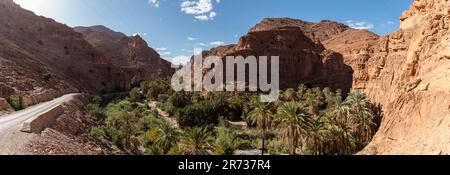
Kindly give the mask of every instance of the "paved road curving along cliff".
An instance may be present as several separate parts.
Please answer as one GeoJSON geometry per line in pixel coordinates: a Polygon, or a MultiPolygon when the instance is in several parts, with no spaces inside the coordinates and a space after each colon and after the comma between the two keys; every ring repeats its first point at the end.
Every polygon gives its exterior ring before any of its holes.
{"type": "Polygon", "coordinates": [[[20,133],[20,130],[24,122],[28,120],[36,117],[40,114],[51,109],[71,100],[78,94],[68,94],[63,96],[62,96],[53,100],[36,105],[23,110],[12,113],[4,116],[0,116],[0,154],[20,154],[20,148],[21,144],[26,143],[27,140],[33,136],[33,134],[20,133]]]}

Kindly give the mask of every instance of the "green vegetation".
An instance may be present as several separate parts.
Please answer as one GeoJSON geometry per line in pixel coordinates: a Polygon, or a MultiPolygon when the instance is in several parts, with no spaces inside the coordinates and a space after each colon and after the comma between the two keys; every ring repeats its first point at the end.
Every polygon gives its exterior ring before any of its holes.
{"type": "Polygon", "coordinates": [[[97,96],[92,99],[90,104],[88,104],[87,108],[90,115],[99,119],[103,119],[105,115],[104,114],[103,109],[101,107],[102,100],[100,96],[97,96]]]}
{"type": "Polygon", "coordinates": [[[187,155],[208,155],[208,149],[212,149],[211,142],[211,138],[212,134],[210,130],[206,127],[202,127],[200,128],[186,128],[182,136],[180,144],[184,147],[184,154],[187,155]]]}
{"type": "Polygon", "coordinates": [[[42,75],[42,79],[45,81],[49,81],[53,78],[51,74],[47,72],[42,75]]]}
{"type": "Polygon", "coordinates": [[[17,95],[13,95],[9,97],[8,100],[7,100],[11,107],[16,111],[18,111],[24,109],[23,99],[22,96],[17,95]]]}
{"type": "Polygon", "coordinates": [[[217,134],[216,139],[214,145],[215,143],[214,153],[217,155],[232,155],[235,149],[236,150],[238,147],[238,138],[235,130],[231,129],[228,129],[224,127],[219,127],[216,132],[217,134]]]}
{"type": "Polygon", "coordinates": [[[179,139],[179,132],[169,124],[165,122],[161,122],[159,129],[156,132],[155,145],[159,148],[160,148],[163,154],[167,154],[173,146],[174,147],[178,143],[179,139]]]}
{"type": "Polygon", "coordinates": [[[141,100],[141,95],[138,88],[133,88],[130,92],[130,101],[135,102],[139,102],[137,101],[141,100]]]}
{"type": "Polygon", "coordinates": [[[265,149],[266,134],[268,129],[270,126],[272,119],[273,114],[271,116],[272,110],[270,104],[258,102],[257,101],[254,105],[253,109],[249,114],[249,118],[252,122],[252,124],[256,124],[257,128],[261,131],[262,147],[262,155],[264,155],[265,149]]]}
{"type": "Polygon", "coordinates": [[[222,155],[232,155],[237,150],[259,152],[263,154],[320,155],[344,155],[353,154],[364,148],[371,140],[377,128],[377,108],[369,102],[365,95],[359,92],[351,92],[344,98],[340,90],[333,91],[329,88],[308,88],[303,85],[296,89],[288,89],[281,93],[279,100],[273,103],[264,103],[260,102],[257,94],[247,93],[227,93],[221,92],[206,94],[182,92],[173,92],[170,88],[168,80],[158,80],[151,82],[141,82],[140,87],[132,90],[127,98],[111,101],[107,103],[99,97],[94,97],[88,108],[91,115],[102,121],[103,125],[91,129],[91,136],[97,139],[110,142],[125,152],[130,153],[140,152],[151,155],[207,155],[211,154],[222,155]],[[167,113],[169,118],[158,114],[157,109],[167,113]],[[249,123],[245,128],[235,123],[249,123]],[[157,104],[153,109],[149,109],[150,104],[157,104]],[[180,127],[172,125],[175,120],[180,127]]]}

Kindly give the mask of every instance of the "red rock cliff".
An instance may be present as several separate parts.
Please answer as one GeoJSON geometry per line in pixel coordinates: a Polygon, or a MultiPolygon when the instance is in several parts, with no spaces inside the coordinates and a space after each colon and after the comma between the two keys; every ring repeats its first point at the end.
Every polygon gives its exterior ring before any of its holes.
{"type": "Polygon", "coordinates": [[[130,76],[130,80],[134,82],[145,80],[150,81],[158,77],[164,77],[171,76],[174,71],[171,67],[171,64],[167,61],[162,59],[158,53],[154,49],[150,48],[147,44],[139,35],[128,37],[122,33],[113,31],[103,26],[94,26],[90,27],[77,27],[73,29],[82,34],[86,40],[98,50],[105,54],[109,62],[127,72],[130,76]]]}
{"type": "Polygon", "coordinates": [[[395,32],[385,36],[379,37],[372,34],[367,31],[355,30],[347,30],[324,42],[325,47],[340,53],[344,56],[344,62],[354,69],[353,89],[364,91],[373,101],[382,104],[384,116],[380,129],[372,142],[361,154],[450,154],[450,94],[449,25],[450,19],[449,12],[450,2],[445,0],[416,0],[401,18],[401,28],[395,32]]]}
{"type": "MultiPolygon", "coordinates": [[[[21,8],[10,0],[1,0],[0,5],[0,48],[1,84],[12,89],[14,93],[35,96],[23,100],[27,103],[33,103],[47,100],[59,95],[67,93],[80,91],[95,92],[115,90],[125,87],[126,78],[121,70],[109,63],[106,57],[85,41],[82,35],[74,31],[68,26],[58,23],[51,19],[38,16],[31,12],[21,8]],[[46,73],[52,74],[52,80],[46,81],[41,77],[46,73]]],[[[8,96],[11,92],[1,95],[8,96]]]]}

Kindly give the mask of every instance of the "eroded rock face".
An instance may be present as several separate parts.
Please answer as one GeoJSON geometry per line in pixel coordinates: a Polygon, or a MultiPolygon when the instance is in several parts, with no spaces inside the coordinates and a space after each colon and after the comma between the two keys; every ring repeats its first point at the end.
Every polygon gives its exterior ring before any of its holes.
{"type": "Polygon", "coordinates": [[[309,25],[316,26],[311,23],[289,19],[279,19],[285,22],[270,19],[266,19],[262,23],[257,25],[246,35],[240,38],[239,44],[218,47],[204,53],[204,58],[208,56],[215,55],[221,57],[226,61],[226,56],[257,56],[255,57],[264,56],[279,56],[280,65],[280,86],[282,89],[291,88],[296,88],[301,84],[305,84],[311,86],[330,87],[334,89],[340,89],[346,92],[350,90],[352,82],[352,71],[351,67],[344,64],[342,55],[330,50],[326,50],[317,38],[314,38],[314,32],[305,30],[303,25],[309,25]],[[287,26],[290,24],[295,24],[295,26],[287,26]]]}
{"type": "Polygon", "coordinates": [[[370,145],[361,154],[450,154],[450,100],[450,61],[448,57],[449,49],[449,25],[450,20],[449,11],[449,1],[441,0],[416,0],[401,18],[401,29],[386,36],[380,37],[373,36],[362,31],[354,30],[349,30],[342,33],[335,38],[324,42],[325,47],[340,53],[344,56],[344,62],[352,66],[355,71],[353,85],[354,89],[363,91],[375,102],[379,103],[383,106],[384,118],[379,131],[370,145]]]}
{"type": "Polygon", "coordinates": [[[134,83],[144,80],[151,81],[158,77],[165,77],[170,76],[175,71],[171,69],[171,64],[167,61],[162,59],[156,51],[148,46],[146,42],[138,35],[129,37],[122,33],[113,31],[103,26],[94,26],[90,27],[75,27],[74,30],[82,34],[86,40],[98,50],[105,54],[110,63],[120,68],[129,74],[130,78],[134,83]]]}
{"type": "Polygon", "coordinates": [[[133,84],[142,80],[151,80],[159,76],[169,76],[172,71],[168,62],[161,59],[155,51],[147,46],[146,42],[138,36],[134,37],[127,37],[120,33],[111,31],[103,27],[84,28],[80,29],[89,35],[84,36],[71,28],[47,18],[38,16],[31,12],[21,8],[11,0],[1,0],[0,5],[0,60],[0,97],[7,98],[12,95],[19,95],[23,97],[25,107],[44,101],[50,100],[64,94],[82,91],[92,93],[127,90],[133,84]],[[45,79],[43,75],[50,75],[50,78],[45,79]]]}
{"type": "Polygon", "coordinates": [[[82,35],[74,31],[68,26],[58,23],[51,19],[40,17],[29,11],[22,9],[11,0],[1,0],[0,5],[0,48],[1,82],[8,87],[15,90],[14,94],[20,94],[24,96],[43,93],[50,91],[58,91],[55,93],[50,93],[44,96],[55,94],[83,91],[92,92],[109,91],[121,88],[121,82],[126,80],[125,73],[108,62],[105,56],[85,41],[82,35]],[[44,80],[43,75],[47,73],[51,74],[51,80],[44,80]]]}
{"type": "Polygon", "coordinates": [[[313,40],[317,40],[322,42],[332,38],[336,35],[341,33],[351,28],[343,24],[336,22],[328,20],[323,20],[318,23],[314,23],[300,20],[296,19],[284,18],[266,18],[261,22],[251,29],[250,28],[250,32],[262,31],[266,31],[281,27],[294,26],[299,28],[303,31],[307,31],[306,35],[313,40]]]}
{"type": "Polygon", "coordinates": [[[0,98],[0,111],[5,111],[9,112],[13,111],[13,109],[10,105],[6,99],[2,98],[0,98]]]}

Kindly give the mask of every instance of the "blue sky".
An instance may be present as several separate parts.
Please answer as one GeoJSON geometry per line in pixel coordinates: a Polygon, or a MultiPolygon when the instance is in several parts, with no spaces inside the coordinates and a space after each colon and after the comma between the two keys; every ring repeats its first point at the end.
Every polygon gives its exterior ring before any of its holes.
{"type": "Polygon", "coordinates": [[[315,22],[325,19],[335,20],[356,28],[363,28],[368,29],[380,35],[384,35],[396,30],[399,25],[399,18],[414,0],[14,0],[23,7],[41,15],[52,18],[59,22],[72,26],[79,26],[104,25],[114,30],[130,35],[140,33],[142,37],[166,59],[178,62],[193,54],[193,48],[200,48],[207,49],[222,44],[236,43],[240,36],[244,35],[249,29],[264,18],[269,17],[290,17],[315,22]]]}

